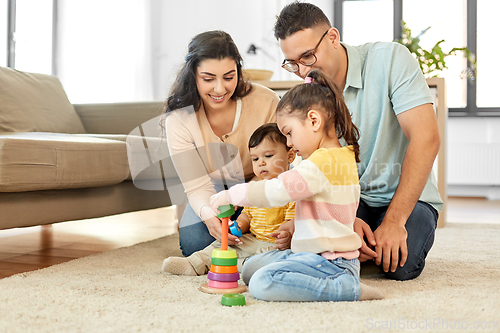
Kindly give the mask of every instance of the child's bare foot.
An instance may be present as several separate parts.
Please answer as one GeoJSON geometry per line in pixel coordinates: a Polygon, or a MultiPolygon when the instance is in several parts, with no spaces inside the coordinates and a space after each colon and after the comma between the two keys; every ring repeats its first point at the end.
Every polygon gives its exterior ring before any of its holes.
{"type": "Polygon", "coordinates": [[[360,297],[360,301],[367,300],[377,300],[385,298],[384,294],[379,288],[360,283],[361,293],[360,297]]]}
{"type": "Polygon", "coordinates": [[[190,263],[187,258],[177,257],[170,257],[165,259],[162,266],[162,271],[173,274],[178,275],[196,276],[198,275],[190,263]]]}

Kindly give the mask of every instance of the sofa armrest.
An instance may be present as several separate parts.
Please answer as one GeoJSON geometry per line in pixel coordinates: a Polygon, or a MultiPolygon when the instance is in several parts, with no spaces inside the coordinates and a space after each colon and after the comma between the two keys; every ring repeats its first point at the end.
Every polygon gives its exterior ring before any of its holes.
{"type": "Polygon", "coordinates": [[[134,102],[130,103],[110,103],[88,104],[74,104],[74,107],[82,122],[87,132],[93,134],[129,134],[135,128],[145,122],[160,115],[163,109],[164,102],[134,102]]]}

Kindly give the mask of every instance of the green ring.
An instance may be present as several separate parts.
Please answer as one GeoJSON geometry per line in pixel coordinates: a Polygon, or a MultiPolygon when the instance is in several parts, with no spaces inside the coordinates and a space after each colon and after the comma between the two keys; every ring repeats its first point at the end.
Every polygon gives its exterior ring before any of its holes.
{"type": "Polygon", "coordinates": [[[227,306],[241,306],[246,304],[245,296],[244,295],[231,293],[232,294],[225,294],[223,295],[221,300],[221,304],[227,306]]]}
{"type": "Polygon", "coordinates": [[[237,258],[218,258],[212,257],[211,260],[211,264],[221,266],[233,266],[237,265],[237,258]]]}

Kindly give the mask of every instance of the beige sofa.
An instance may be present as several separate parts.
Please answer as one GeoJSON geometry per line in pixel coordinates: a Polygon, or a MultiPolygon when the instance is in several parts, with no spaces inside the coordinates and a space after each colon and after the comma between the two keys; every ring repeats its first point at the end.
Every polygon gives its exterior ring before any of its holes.
{"type": "Polygon", "coordinates": [[[139,189],[133,184],[127,156],[127,135],[143,123],[160,115],[162,108],[162,102],[76,105],[70,103],[58,79],[48,75],[28,73],[0,67],[0,229],[48,224],[58,222],[91,218],[133,211],[169,206],[171,202],[167,191],[155,191],[139,189]]]}

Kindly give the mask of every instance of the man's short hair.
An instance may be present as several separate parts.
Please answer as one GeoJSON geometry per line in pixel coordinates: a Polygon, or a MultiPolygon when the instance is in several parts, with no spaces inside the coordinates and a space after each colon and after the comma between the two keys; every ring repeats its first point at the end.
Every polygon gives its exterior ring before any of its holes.
{"type": "Polygon", "coordinates": [[[331,24],[326,16],[320,8],[312,4],[296,1],[284,7],[277,18],[274,28],[274,34],[276,39],[284,39],[298,31],[315,27],[321,24],[325,24],[331,27],[331,24]]]}

